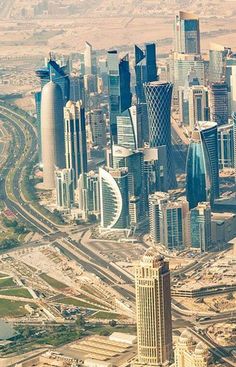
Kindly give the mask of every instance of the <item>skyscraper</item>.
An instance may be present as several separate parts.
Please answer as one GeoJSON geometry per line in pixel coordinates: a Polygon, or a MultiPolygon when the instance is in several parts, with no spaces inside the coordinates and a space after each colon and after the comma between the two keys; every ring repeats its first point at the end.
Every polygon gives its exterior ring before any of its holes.
{"type": "Polygon", "coordinates": [[[74,102],[68,101],[64,110],[64,122],[65,144],[66,169],[73,169],[75,177],[75,188],[77,185],[77,181],[81,173],[87,173],[87,147],[86,136],[85,117],[85,113],[84,108],[81,101],[74,102]]]}
{"type": "Polygon", "coordinates": [[[134,150],[142,147],[143,143],[142,134],[142,111],[139,105],[132,105],[129,109],[125,111],[120,115],[117,116],[117,144],[134,150]]]}
{"type": "Polygon", "coordinates": [[[87,220],[90,214],[94,215],[99,216],[100,212],[100,200],[99,179],[99,175],[93,171],[89,171],[91,172],[85,173],[80,175],[78,182],[78,186],[76,192],[78,195],[78,203],[81,214],[83,219],[87,220]]]}
{"type": "Polygon", "coordinates": [[[197,207],[191,210],[190,218],[191,228],[191,245],[192,247],[200,249],[201,252],[208,252],[211,247],[211,208],[210,203],[204,202],[197,204],[197,207]]]}
{"type": "Polygon", "coordinates": [[[149,210],[150,232],[152,240],[157,243],[164,245],[167,249],[172,250],[181,250],[186,247],[190,245],[190,237],[189,214],[189,207],[188,203],[186,199],[179,199],[174,201],[170,199],[168,194],[161,192],[157,192],[149,196],[149,210]]]}
{"type": "Polygon", "coordinates": [[[74,170],[72,169],[61,169],[55,171],[56,193],[56,198],[57,208],[63,210],[70,210],[74,204],[74,170]]]}
{"type": "Polygon", "coordinates": [[[137,330],[138,352],[136,366],[167,366],[172,354],[172,331],[171,308],[170,275],[169,266],[168,262],[164,261],[163,257],[156,254],[154,249],[149,249],[143,257],[139,264],[135,268],[136,307],[137,323],[137,330]]]}
{"type": "Polygon", "coordinates": [[[220,83],[225,82],[226,74],[226,59],[229,54],[231,51],[230,49],[218,44],[212,43],[210,44],[209,57],[209,82],[212,83],[220,83]]]}
{"type": "Polygon", "coordinates": [[[231,121],[230,123],[223,125],[219,126],[218,129],[218,149],[219,169],[235,168],[234,167],[234,146],[236,146],[236,142],[234,139],[233,128],[233,124],[231,121]]]}
{"type": "Polygon", "coordinates": [[[41,165],[42,161],[42,156],[41,131],[41,99],[42,95],[41,91],[35,93],[35,100],[36,112],[37,122],[38,140],[38,146],[39,162],[41,165]]]}
{"type": "Polygon", "coordinates": [[[135,86],[136,91],[136,95],[139,103],[144,103],[146,102],[144,90],[143,88],[143,84],[148,82],[157,81],[158,79],[157,71],[156,56],[156,45],[153,43],[145,45],[145,52],[139,47],[135,44],[135,64],[136,88],[135,86]]]}
{"type": "Polygon", "coordinates": [[[41,128],[42,150],[43,176],[44,187],[47,189],[51,189],[55,188],[55,177],[54,172],[56,169],[65,167],[65,152],[64,137],[63,114],[63,102],[61,88],[55,83],[51,81],[43,87],[41,103],[41,128]]]}
{"type": "Polygon", "coordinates": [[[151,82],[144,85],[147,104],[148,115],[149,125],[149,140],[150,148],[162,146],[166,146],[167,156],[167,160],[168,180],[170,189],[176,187],[176,182],[175,171],[172,152],[171,135],[171,105],[172,91],[173,87],[171,83],[157,82],[151,82]]]}
{"type": "Polygon", "coordinates": [[[199,202],[205,202],[207,201],[212,202],[212,195],[211,190],[212,182],[210,164],[208,154],[202,140],[200,132],[197,130],[192,131],[192,135],[188,151],[186,167],[186,194],[190,209],[195,208],[199,202]]]}
{"type": "Polygon", "coordinates": [[[175,17],[174,31],[175,35],[175,51],[180,53],[191,54],[201,54],[200,47],[200,32],[199,19],[196,15],[181,11],[175,17]]]}
{"type": "Polygon", "coordinates": [[[129,209],[128,186],[128,172],[127,168],[113,169],[105,169],[100,167],[99,170],[100,201],[101,213],[101,229],[109,230],[114,229],[125,230],[129,228],[129,209]]]}
{"type": "Polygon", "coordinates": [[[192,130],[193,129],[197,126],[198,121],[205,121],[209,119],[209,115],[208,94],[208,88],[198,85],[200,86],[193,86],[189,88],[189,124],[192,130]]]}
{"type": "Polygon", "coordinates": [[[89,42],[85,42],[84,60],[85,74],[86,75],[96,75],[97,73],[97,68],[96,53],[93,49],[91,44],[89,42]]]}
{"type": "Polygon", "coordinates": [[[210,120],[215,122],[219,125],[223,125],[227,123],[228,121],[228,117],[229,113],[228,108],[228,88],[226,83],[212,83],[210,87],[209,94],[210,119],[210,120]]]}
{"type": "Polygon", "coordinates": [[[161,146],[157,148],[153,148],[145,147],[141,150],[144,154],[144,175],[145,187],[147,198],[151,194],[157,191],[162,191],[164,192],[168,190],[168,182],[167,161],[166,146],[161,146]]]}
{"type": "Polygon", "coordinates": [[[218,147],[217,124],[214,122],[210,122],[206,121],[206,122],[199,121],[198,126],[200,130],[201,136],[202,141],[205,146],[205,149],[208,155],[208,158],[210,166],[212,183],[212,189],[211,191],[213,200],[219,197],[219,170],[218,147]]]}
{"type": "Polygon", "coordinates": [[[106,136],[106,125],[102,109],[95,109],[90,112],[89,117],[92,136],[93,145],[97,146],[101,148],[105,148],[107,143],[106,136]]]}
{"type": "Polygon", "coordinates": [[[108,79],[109,101],[110,119],[110,123],[111,135],[115,144],[117,141],[117,116],[126,110],[131,106],[131,102],[132,96],[130,86],[130,82],[129,59],[127,55],[121,59],[118,58],[118,54],[116,50],[112,51],[108,51],[108,56],[107,60],[108,64],[108,79]]]}

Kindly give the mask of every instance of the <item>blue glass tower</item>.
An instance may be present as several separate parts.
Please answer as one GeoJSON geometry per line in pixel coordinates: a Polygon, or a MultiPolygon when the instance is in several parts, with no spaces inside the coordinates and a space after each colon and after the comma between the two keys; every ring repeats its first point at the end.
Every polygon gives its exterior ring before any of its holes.
{"type": "Polygon", "coordinates": [[[167,169],[168,175],[169,189],[176,188],[176,182],[175,171],[172,153],[171,134],[171,104],[173,85],[170,83],[160,82],[156,81],[156,82],[145,83],[144,86],[147,104],[147,108],[149,125],[149,140],[150,148],[156,148],[162,146],[166,146],[167,158],[167,169]]]}
{"type": "Polygon", "coordinates": [[[212,202],[212,197],[211,188],[212,184],[211,171],[207,152],[202,140],[200,132],[198,130],[194,130],[192,134],[192,138],[189,146],[187,158],[186,171],[186,194],[190,209],[194,208],[201,202],[212,202]]]}
{"type": "Polygon", "coordinates": [[[114,143],[118,142],[117,141],[117,116],[129,108],[131,105],[132,96],[130,86],[130,80],[129,59],[127,54],[123,59],[119,60],[117,51],[115,50],[113,51],[108,51],[108,80],[109,100],[110,120],[110,124],[111,136],[114,143]]]}

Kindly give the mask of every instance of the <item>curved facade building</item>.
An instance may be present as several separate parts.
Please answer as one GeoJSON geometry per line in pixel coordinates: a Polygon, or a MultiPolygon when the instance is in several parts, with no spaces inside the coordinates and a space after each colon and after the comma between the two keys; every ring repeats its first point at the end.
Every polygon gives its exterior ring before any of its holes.
{"type": "Polygon", "coordinates": [[[171,105],[173,85],[171,83],[159,82],[156,81],[144,84],[147,106],[149,125],[149,140],[150,148],[154,148],[162,146],[166,146],[167,154],[167,163],[168,175],[169,189],[176,187],[176,182],[175,171],[172,154],[171,133],[171,105]]]}
{"type": "Polygon", "coordinates": [[[41,132],[42,152],[43,174],[44,187],[47,189],[51,189],[55,188],[55,176],[54,171],[59,168],[65,168],[65,152],[64,135],[63,112],[63,102],[61,89],[59,85],[51,81],[45,85],[42,91],[41,112],[41,132]]]}
{"type": "Polygon", "coordinates": [[[99,167],[100,198],[101,214],[101,227],[105,229],[120,229],[124,230],[129,228],[129,211],[128,188],[128,170],[125,168],[115,169],[111,169],[107,170],[99,167]]]}
{"type": "Polygon", "coordinates": [[[187,158],[186,173],[186,194],[190,209],[194,208],[201,202],[212,202],[211,187],[212,183],[210,166],[207,152],[202,141],[200,132],[198,130],[194,130],[192,134],[192,138],[189,146],[187,158]]]}

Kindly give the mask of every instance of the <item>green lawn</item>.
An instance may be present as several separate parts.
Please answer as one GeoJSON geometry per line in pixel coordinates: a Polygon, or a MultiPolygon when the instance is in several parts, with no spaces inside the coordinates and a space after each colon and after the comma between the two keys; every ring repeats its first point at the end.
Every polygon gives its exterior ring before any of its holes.
{"type": "Polygon", "coordinates": [[[27,289],[23,288],[12,288],[14,289],[10,289],[0,290],[0,295],[14,296],[19,297],[28,298],[32,298],[31,294],[30,293],[27,289]]]}
{"type": "Polygon", "coordinates": [[[41,278],[51,286],[55,289],[62,290],[60,289],[64,289],[68,287],[67,285],[51,277],[44,273],[40,275],[41,278]]]}
{"type": "MultiPolygon", "coordinates": [[[[24,306],[28,303],[25,302],[15,301],[0,299],[0,317],[5,317],[9,316],[16,317],[24,316],[28,314],[24,306]]],[[[28,304],[32,307],[36,305],[32,304],[28,304]]]]}
{"type": "Polygon", "coordinates": [[[103,319],[111,320],[114,319],[123,319],[127,317],[124,316],[116,313],[100,311],[96,313],[91,316],[92,318],[103,319]]]}
{"type": "Polygon", "coordinates": [[[62,303],[68,305],[76,306],[85,308],[98,309],[98,307],[90,304],[90,303],[85,302],[75,298],[71,297],[64,297],[57,301],[60,303],[62,303]]]}
{"type": "Polygon", "coordinates": [[[11,286],[15,286],[16,285],[13,280],[13,279],[9,277],[9,278],[0,279],[0,288],[6,288],[11,286]]]}

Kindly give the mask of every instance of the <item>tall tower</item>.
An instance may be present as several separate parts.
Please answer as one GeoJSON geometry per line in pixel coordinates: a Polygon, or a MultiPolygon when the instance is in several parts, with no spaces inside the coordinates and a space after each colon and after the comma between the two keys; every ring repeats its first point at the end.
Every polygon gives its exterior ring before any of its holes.
{"type": "Polygon", "coordinates": [[[148,117],[149,123],[149,143],[151,148],[154,148],[162,146],[166,146],[167,153],[167,157],[168,179],[170,189],[176,187],[176,182],[175,171],[172,152],[171,135],[171,102],[173,85],[171,83],[159,82],[151,82],[144,85],[147,104],[148,117]]]}
{"type": "Polygon", "coordinates": [[[226,73],[226,59],[229,54],[230,54],[231,50],[230,48],[227,48],[221,45],[213,43],[210,44],[209,57],[209,82],[212,83],[220,83],[225,81],[226,73]]]}
{"type": "Polygon", "coordinates": [[[153,249],[149,249],[143,257],[139,264],[135,268],[136,307],[137,321],[137,329],[138,353],[136,366],[144,366],[148,365],[157,366],[163,366],[167,365],[171,358],[172,350],[172,331],[171,308],[170,275],[169,266],[168,262],[164,261],[164,258],[155,254],[153,249]]]}
{"type": "Polygon", "coordinates": [[[87,173],[87,147],[86,136],[85,117],[85,113],[84,108],[81,101],[74,102],[68,101],[64,110],[64,120],[65,142],[65,147],[66,169],[74,169],[75,181],[75,186],[77,186],[77,181],[81,173],[87,173]]]}
{"type": "Polygon", "coordinates": [[[131,102],[132,96],[130,86],[130,80],[129,59],[127,55],[121,59],[118,58],[118,54],[116,50],[108,51],[108,56],[107,60],[108,64],[108,82],[109,98],[110,120],[110,127],[112,139],[115,144],[117,141],[117,116],[126,110],[131,106],[131,102]]]}
{"type": "Polygon", "coordinates": [[[227,84],[223,82],[219,83],[212,83],[210,87],[209,95],[210,117],[211,121],[213,121],[220,125],[226,124],[228,121],[228,88],[227,84]]]}
{"type": "Polygon", "coordinates": [[[210,166],[209,157],[204,144],[203,144],[200,132],[198,130],[194,130],[192,134],[191,140],[188,151],[186,167],[186,194],[190,209],[191,209],[197,206],[199,202],[212,202],[212,198],[211,189],[212,183],[211,170],[210,166]]]}
{"type": "Polygon", "coordinates": [[[174,30],[175,36],[175,51],[180,53],[191,54],[201,54],[200,47],[200,32],[199,19],[196,15],[181,11],[176,15],[175,20],[174,30]]]}
{"type": "Polygon", "coordinates": [[[199,203],[197,207],[191,210],[191,246],[195,248],[200,248],[201,252],[207,252],[211,246],[211,208],[210,203],[204,202],[200,203],[199,203]]]}
{"type": "Polygon", "coordinates": [[[85,75],[95,75],[97,74],[96,55],[95,50],[94,52],[92,46],[89,42],[85,42],[84,61],[85,71],[85,75]]]}
{"type": "Polygon", "coordinates": [[[65,167],[65,152],[64,137],[63,114],[63,102],[61,88],[55,83],[51,81],[44,86],[42,91],[41,108],[41,132],[42,152],[43,174],[44,187],[47,189],[51,189],[55,188],[55,176],[54,172],[56,169],[65,167]]]}

